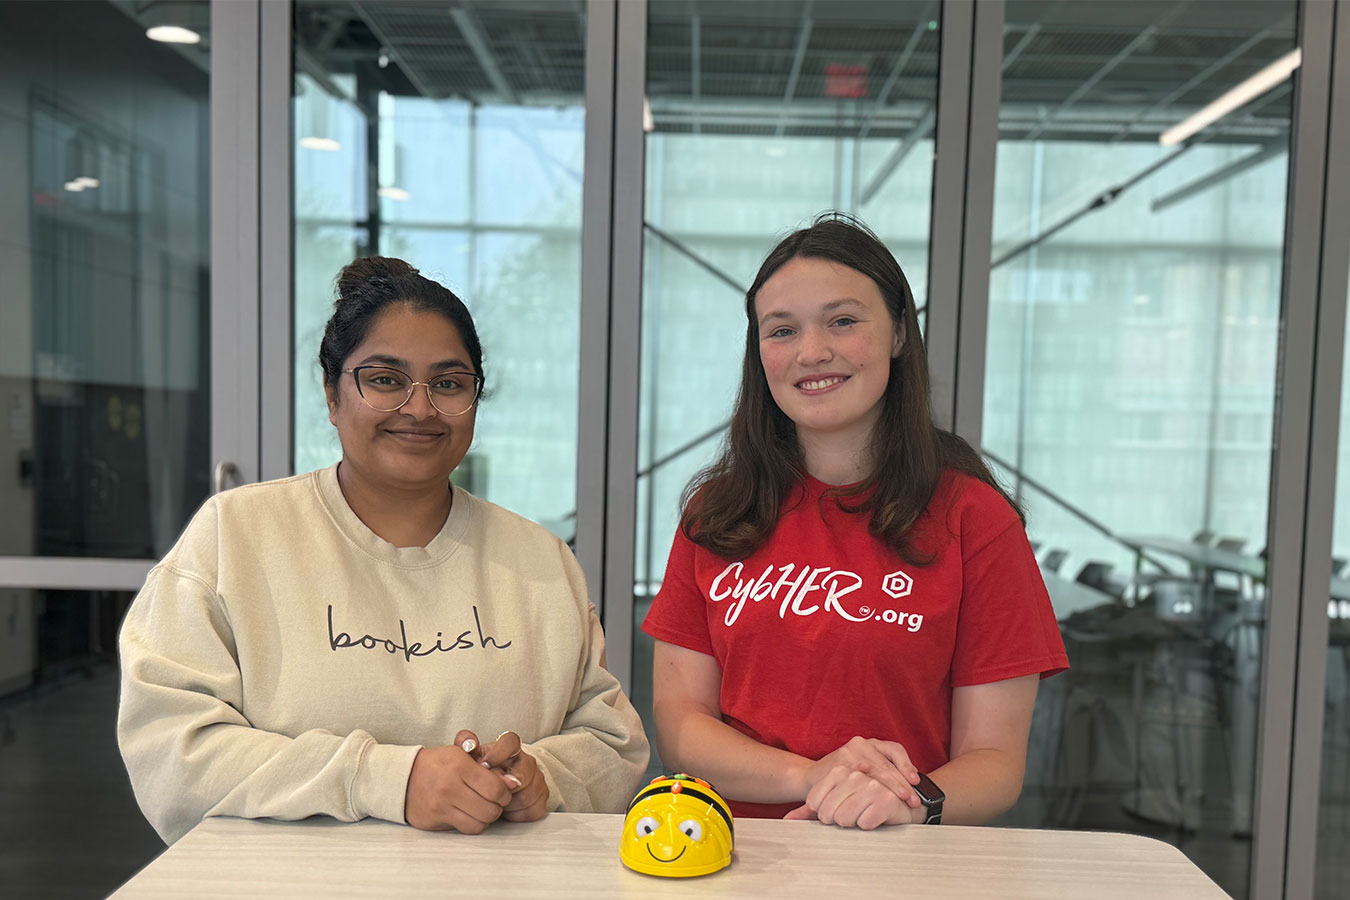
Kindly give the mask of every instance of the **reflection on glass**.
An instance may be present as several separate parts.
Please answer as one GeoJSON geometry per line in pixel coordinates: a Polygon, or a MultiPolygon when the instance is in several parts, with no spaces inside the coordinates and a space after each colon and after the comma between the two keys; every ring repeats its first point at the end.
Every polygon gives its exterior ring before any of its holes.
{"type": "Polygon", "coordinates": [[[1029,530],[1061,622],[1074,670],[1044,684],[1038,701],[1023,799],[1005,821],[1025,825],[1134,831],[1172,841],[1235,897],[1247,895],[1261,638],[1265,616],[1264,561],[1282,259],[1291,84],[1288,78],[1175,145],[1159,142],[1165,133],[1294,48],[1294,2],[1063,4],[1010,0],[1007,7],[986,374],[984,449],[1028,507],[1029,530]]]}
{"type": "Polygon", "coordinates": [[[1350,894],[1350,861],[1344,849],[1350,844],[1350,364],[1343,368],[1333,547],[1332,579],[1328,605],[1329,642],[1322,762],[1317,829],[1318,840],[1314,889],[1316,900],[1331,900],[1350,894]]]}
{"type": "Polygon", "coordinates": [[[651,639],[638,629],[661,578],[677,520],[679,495],[693,474],[715,456],[736,389],[744,343],[744,292],[775,240],[824,211],[838,209],[855,213],[877,233],[902,263],[921,311],[927,301],[927,271],[939,35],[937,2],[811,4],[790,0],[739,3],[651,0],[649,11],[647,92],[652,116],[646,144],[644,279],[634,637],[634,702],[650,723],[651,639]]]}
{"type": "Polygon", "coordinates": [[[532,0],[504,5],[354,4],[298,0],[295,11],[295,348],[294,447],[297,472],[332,464],[341,452],[324,403],[317,351],[332,304],[335,274],[353,256],[378,254],[401,257],[461,295],[473,314],[484,346],[487,388],[478,409],[475,444],[454,477],[475,493],[542,523],[568,540],[574,536],[582,165],[584,136],[583,71],[585,22],[578,5],[558,0],[532,0]]]}
{"type": "Polygon", "coordinates": [[[115,658],[117,630],[133,596],[131,592],[0,589],[0,785],[5,811],[3,822],[3,894],[7,899],[47,895],[99,897],[109,895],[165,849],[162,841],[140,813],[117,748],[118,671],[115,658]],[[78,816],[59,812],[79,808],[78,816]]]}
{"type": "MultiPolygon", "coordinates": [[[[0,555],[77,556],[150,558],[162,555],[208,490],[208,54],[201,48],[151,42],[134,3],[0,3],[0,184],[0,268],[5,280],[0,325],[0,555]]],[[[209,11],[205,2],[177,4],[182,23],[207,31],[209,11]]]]}

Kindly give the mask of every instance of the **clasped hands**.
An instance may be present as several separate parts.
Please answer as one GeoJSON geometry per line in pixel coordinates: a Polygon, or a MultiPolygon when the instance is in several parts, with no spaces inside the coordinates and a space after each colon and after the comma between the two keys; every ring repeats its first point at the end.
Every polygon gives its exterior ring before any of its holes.
{"type": "Polygon", "coordinates": [[[806,767],[801,777],[806,792],[804,804],[786,815],[784,819],[817,819],[824,823],[870,830],[886,824],[903,824],[923,821],[920,799],[912,786],[919,781],[918,769],[911,762],[904,747],[899,743],[855,736],[838,749],[806,767]]]}
{"type": "Polygon", "coordinates": [[[519,822],[535,821],[546,815],[549,793],[547,784],[534,758],[522,750],[520,738],[513,732],[505,732],[495,741],[483,745],[472,731],[460,730],[453,745],[419,750],[409,776],[405,801],[405,818],[410,825],[425,830],[453,830],[473,834],[480,833],[499,818],[519,822]]]}

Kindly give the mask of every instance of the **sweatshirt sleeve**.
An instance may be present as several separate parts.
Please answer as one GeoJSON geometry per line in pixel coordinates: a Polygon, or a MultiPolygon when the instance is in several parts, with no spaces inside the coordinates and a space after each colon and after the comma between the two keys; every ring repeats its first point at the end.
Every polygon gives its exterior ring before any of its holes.
{"type": "Polygon", "coordinates": [[[559,541],[568,580],[579,612],[587,617],[569,709],[559,733],[524,745],[525,751],[535,758],[549,787],[549,811],[580,812],[622,812],[638,788],[649,759],[649,744],[640,718],[615,677],[605,667],[605,646],[602,628],[594,607],[589,603],[582,572],[571,552],[559,541]]]}
{"type": "Polygon", "coordinates": [[[164,841],[172,844],[207,816],[271,817],[290,820],[321,814],[349,822],[370,816],[403,823],[406,784],[418,747],[382,745],[362,730],[343,735],[316,728],[291,737],[254,728],[242,713],[243,687],[234,637],[222,600],[205,580],[163,563],[154,570],[129,610],[120,633],[121,679],[117,738],[139,806],[164,841]]]}

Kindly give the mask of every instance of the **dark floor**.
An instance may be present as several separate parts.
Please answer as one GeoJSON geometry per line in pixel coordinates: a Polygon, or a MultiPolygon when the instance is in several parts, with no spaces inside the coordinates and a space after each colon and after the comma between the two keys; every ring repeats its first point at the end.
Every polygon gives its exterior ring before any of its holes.
{"type": "Polygon", "coordinates": [[[104,663],[86,673],[76,673],[0,702],[0,895],[15,900],[100,898],[108,895],[162,851],[165,845],[142,816],[136,804],[116,746],[117,673],[113,667],[104,663]]]}

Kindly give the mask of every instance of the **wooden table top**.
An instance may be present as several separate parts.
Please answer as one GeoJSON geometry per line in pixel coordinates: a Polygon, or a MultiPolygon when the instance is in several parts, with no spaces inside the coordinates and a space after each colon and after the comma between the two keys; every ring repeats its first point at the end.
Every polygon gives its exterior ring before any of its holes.
{"type": "Polygon", "coordinates": [[[1175,847],[1148,838],[1117,833],[910,825],[863,832],[810,822],[746,819],[736,821],[736,851],[730,868],[697,878],[660,878],[629,871],[619,861],[618,846],[623,820],[619,815],[555,813],[533,824],[497,823],[482,835],[420,832],[410,827],[372,820],[348,825],[320,817],[296,823],[211,817],[185,836],[113,895],[118,900],[142,898],[302,898],[443,897],[506,898],[731,897],[770,896],[778,900],[842,895],[956,898],[1075,898],[1220,898],[1228,896],[1175,847]]]}

